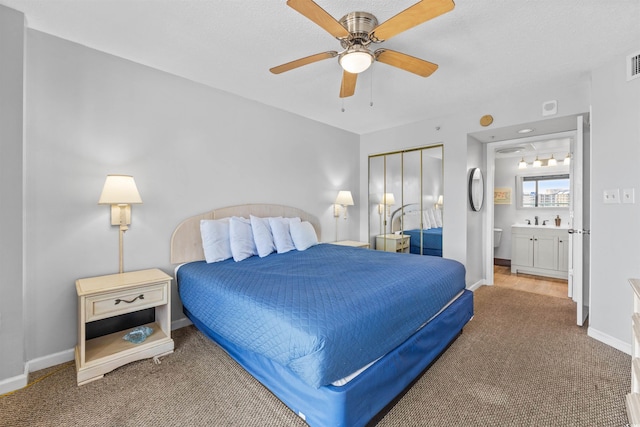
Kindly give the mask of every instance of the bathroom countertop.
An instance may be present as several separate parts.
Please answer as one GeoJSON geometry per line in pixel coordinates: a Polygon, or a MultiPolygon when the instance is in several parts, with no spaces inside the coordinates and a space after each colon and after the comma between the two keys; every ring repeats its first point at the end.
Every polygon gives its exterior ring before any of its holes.
{"type": "Polygon", "coordinates": [[[530,228],[535,229],[554,229],[563,230],[567,230],[570,228],[566,225],[562,225],[558,227],[557,227],[553,224],[546,224],[548,225],[520,224],[514,224],[510,227],[530,228]]]}

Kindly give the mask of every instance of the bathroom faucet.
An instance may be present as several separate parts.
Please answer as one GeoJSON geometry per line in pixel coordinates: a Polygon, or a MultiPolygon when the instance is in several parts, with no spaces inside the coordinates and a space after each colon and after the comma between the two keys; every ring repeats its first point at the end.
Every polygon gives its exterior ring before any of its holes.
{"type": "Polygon", "coordinates": [[[538,220],[538,216],[533,217],[535,218],[535,225],[539,225],[538,220]]]}
{"type": "Polygon", "coordinates": [[[525,219],[525,220],[527,224],[527,225],[531,225],[531,221],[529,219],[525,219]]]}
{"type": "Polygon", "coordinates": [[[541,225],[545,226],[548,220],[543,220],[543,224],[541,225]]]}

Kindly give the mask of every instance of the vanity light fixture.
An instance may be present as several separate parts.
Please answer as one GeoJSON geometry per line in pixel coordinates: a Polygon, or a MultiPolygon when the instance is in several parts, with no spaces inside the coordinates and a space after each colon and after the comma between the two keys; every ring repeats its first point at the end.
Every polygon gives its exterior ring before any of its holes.
{"type": "Polygon", "coordinates": [[[378,205],[378,211],[381,216],[386,210],[386,215],[390,217],[390,208],[388,207],[395,205],[395,201],[394,194],[392,193],[384,193],[383,198],[382,196],[382,201],[383,202],[378,205]]]}
{"type": "Polygon", "coordinates": [[[570,165],[571,161],[571,158],[570,153],[567,153],[567,155],[564,159],[563,164],[566,165],[570,165]]]}
{"type": "Polygon", "coordinates": [[[557,161],[552,154],[550,158],[547,161],[547,166],[557,166],[557,161]]]}
{"type": "Polygon", "coordinates": [[[539,159],[537,155],[536,158],[533,163],[533,167],[540,167],[542,166],[542,162],[539,159]]]}
{"type": "Polygon", "coordinates": [[[334,208],[334,217],[340,217],[340,206],[342,206],[344,213],[344,219],[347,220],[347,206],[351,206],[354,205],[352,195],[350,191],[339,191],[338,195],[335,201],[334,208]]]}
{"type": "Polygon", "coordinates": [[[133,177],[128,175],[107,175],[107,176],[98,204],[106,204],[111,205],[111,225],[119,225],[119,273],[123,274],[123,235],[128,229],[128,227],[131,223],[131,204],[143,204],[133,177]]]}
{"type": "Polygon", "coordinates": [[[520,163],[519,161],[518,168],[521,169],[525,169],[527,168],[527,164],[523,157],[522,156],[520,163]]]}

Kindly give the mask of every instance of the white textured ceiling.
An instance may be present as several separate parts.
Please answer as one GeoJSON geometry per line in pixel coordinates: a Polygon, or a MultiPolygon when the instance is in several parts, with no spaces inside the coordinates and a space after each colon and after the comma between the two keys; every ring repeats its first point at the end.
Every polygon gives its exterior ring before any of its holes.
{"type": "MultiPolygon", "coordinates": [[[[640,50],[640,0],[456,0],[454,10],[384,42],[382,46],[437,63],[440,67],[430,78],[423,78],[378,62],[359,77],[355,96],[342,101],[338,96],[342,72],[336,59],[330,59],[277,75],[270,74],[269,68],[302,57],[330,50],[341,50],[338,41],[306,18],[287,6],[285,0],[0,0],[0,4],[25,12],[28,27],[159,69],[247,98],[360,134],[454,112],[465,105],[474,105],[514,89],[533,88],[547,84],[571,84],[588,78],[589,71],[618,56],[640,50]]],[[[413,4],[417,0],[315,0],[321,7],[338,19],[348,12],[359,10],[373,13],[381,22],[413,4]]]]}

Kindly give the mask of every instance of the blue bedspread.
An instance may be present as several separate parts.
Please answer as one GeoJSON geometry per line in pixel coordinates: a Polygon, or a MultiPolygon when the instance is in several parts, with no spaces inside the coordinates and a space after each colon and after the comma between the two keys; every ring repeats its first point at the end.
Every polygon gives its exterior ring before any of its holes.
{"type": "Polygon", "coordinates": [[[184,307],[201,322],[226,339],[242,347],[265,356],[287,367],[309,385],[318,387],[342,378],[387,353],[404,341],[465,287],[465,270],[462,264],[453,260],[376,251],[326,244],[321,244],[300,252],[295,250],[284,254],[272,254],[265,258],[254,257],[238,262],[231,260],[209,264],[203,261],[186,264],[178,270],[179,291],[184,307]]]}
{"type": "Polygon", "coordinates": [[[437,256],[442,256],[442,227],[437,228],[425,229],[404,230],[403,233],[410,236],[410,252],[416,254],[430,255],[437,256]]]}

